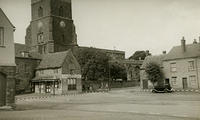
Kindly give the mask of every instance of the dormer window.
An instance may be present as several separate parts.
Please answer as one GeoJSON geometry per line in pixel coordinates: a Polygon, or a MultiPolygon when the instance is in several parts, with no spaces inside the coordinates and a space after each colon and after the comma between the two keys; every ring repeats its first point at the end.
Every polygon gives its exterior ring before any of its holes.
{"type": "Polygon", "coordinates": [[[44,8],[40,7],[38,9],[38,17],[43,17],[43,9],[44,8]]]}

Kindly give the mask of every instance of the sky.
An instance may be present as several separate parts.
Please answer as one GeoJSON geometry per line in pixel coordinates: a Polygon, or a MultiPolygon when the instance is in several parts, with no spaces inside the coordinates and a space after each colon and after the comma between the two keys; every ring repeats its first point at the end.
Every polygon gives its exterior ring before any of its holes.
{"type": "MultiPolygon", "coordinates": [[[[200,31],[200,0],[72,0],[72,11],[74,23],[76,27],[76,31],[78,36],[78,45],[82,46],[86,46],[100,48],[110,49],[121,50],[126,52],[126,57],[131,56],[135,51],[140,50],[148,50],[154,55],[161,54],[165,49],[168,53],[173,46],[180,45],[180,41],[183,35],[186,40],[186,44],[192,43],[195,38],[199,41],[200,31]]],[[[25,39],[26,27],[30,24],[31,18],[31,0],[0,0],[0,6],[14,25],[16,28],[14,35],[15,42],[20,43],[24,43],[25,39]]]]}

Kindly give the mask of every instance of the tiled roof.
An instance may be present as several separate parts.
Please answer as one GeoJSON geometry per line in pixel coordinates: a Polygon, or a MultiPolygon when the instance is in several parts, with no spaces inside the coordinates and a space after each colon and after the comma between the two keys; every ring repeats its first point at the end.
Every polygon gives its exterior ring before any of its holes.
{"type": "Polygon", "coordinates": [[[162,62],[166,55],[157,55],[155,56],[147,56],[144,61],[141,67],[141,69],[142,69],[146,68],[147,64],[152,63],[150,62],[156,63],[161,66],[162,66],[162,62]]]}
{"type": "Polygon", "coordinates": [[[42,60],[40,64],[37,68],[38,69],[46,69],[53,68],[57,68],[61,67],[65,59],[71,50],[69,50],[67,51],[61,52],[51,53],[44,55],[43,56],[42,60]]]}
{"type": "Polygon", "coordinates": [[[190,44],[186,45],[186,51],[184,52],[183,53],[182,48],[181,46],[177,46],[173,47],[170,51],[166,56],[164,60],[171,60],[185,58],[197,57],[200,56],[200,45],[199,43],[197,44],[190,44]]]}

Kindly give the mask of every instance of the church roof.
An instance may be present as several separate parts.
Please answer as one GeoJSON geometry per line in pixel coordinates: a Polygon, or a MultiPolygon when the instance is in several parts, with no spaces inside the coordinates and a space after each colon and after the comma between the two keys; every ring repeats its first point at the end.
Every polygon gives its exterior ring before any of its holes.
{"type": "Polygon", "coordinates": [[[86,49],[92,48],[98,50],[109,53],[116,53],[125,54],[125,51],[115,50],[105,49],[92,47],[81,46],[77,47],[81,50],[86,49]]]}
{"type": "Polygon", "coordinates": [[[170,51],[166,56],[164,60],[172,60],[186,58],[199,57],[200,55],[200,44],[198,43],[196,44],[189,44],[184,47],[186,47],[186,51],[184,53],[182,50],[182,46],[177,46],[173,47],[170,51]]]}
{"type": "Polygon", "coordinates": [[[36,68],[39,69],[45,69],[58,68],[62,67],[63,64],[66,58],[69,54],[71,51],[72,50],[68,50],[68,51],[61,52],[51,53],[44,55],[43,56],[42,60],[38,67],[36,68]]]}

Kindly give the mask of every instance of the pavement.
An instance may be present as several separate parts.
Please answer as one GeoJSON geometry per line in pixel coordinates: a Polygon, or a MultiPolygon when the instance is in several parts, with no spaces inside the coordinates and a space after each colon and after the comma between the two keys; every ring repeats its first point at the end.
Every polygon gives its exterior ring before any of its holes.
{"type": "Polygon", "coordinates": [[[17,105],[16,110],[12,111],[0,111],[0,120],[134,120],[132,119],[139,120],[200,120],[200,93],[194,92],[184,92],[164,93],[160,93],[142,92],[139,88],[133,87],[135,88],[130,88],[114,89],[108,92],[91,93],[56,96],[47,95],[43,97],[41,95],[33,94],[23,95],[15,97],[17,98],[16,105],[17,105]]]}

